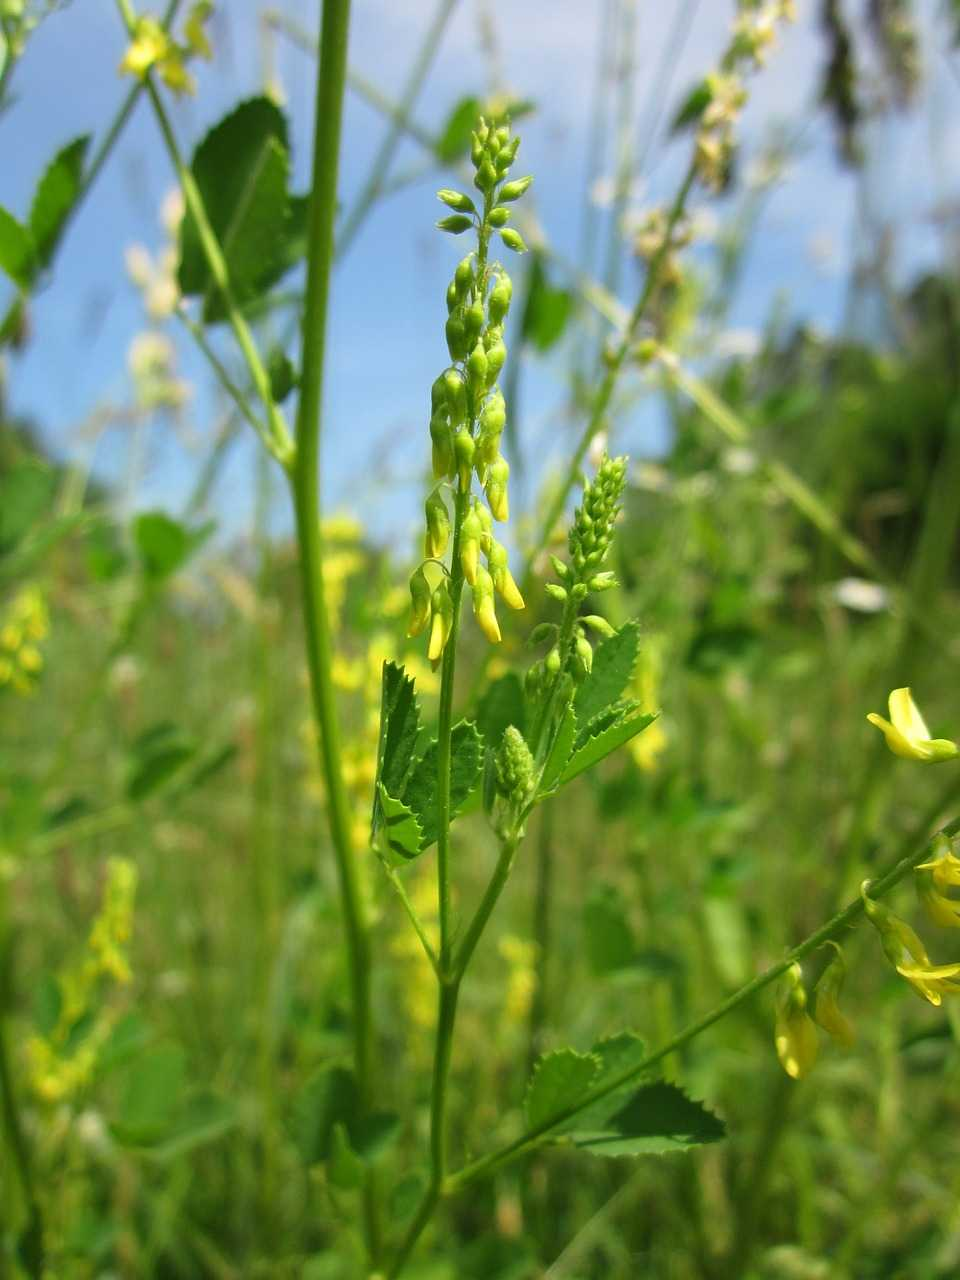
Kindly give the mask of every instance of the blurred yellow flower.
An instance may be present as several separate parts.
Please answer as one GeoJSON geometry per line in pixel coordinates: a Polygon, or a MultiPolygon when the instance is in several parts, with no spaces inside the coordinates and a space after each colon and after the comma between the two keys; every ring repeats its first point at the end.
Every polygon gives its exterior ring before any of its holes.
{"type": "Polygon", "coordinates": [[[811,1071],[818,1057],[819,1044],[816,1026],[807,1012],[807,998],[802,983],[802,971],[799,964],[793,963],[785,974],[780,994],[777,1001],[775,1028],[775,1046],[780,1063],[786,1073],[793,1079],[800,1079],[811,1071]]]}
{"type": "Polygon", "coordinates": [[[918,897],[928,916],[936,924],[942,927],[960,928],[960,899],[952,898],[944,891],[949,888],[960,886],[960,861],[952,851],[950,839],[941,834],[934,839],[934,858],[915,867],[915,884],[918,897]]]}
{"type": "Polygon", "coordinates": [[[821,975],[815,988],[814,1020],[842,1047],[851,1048],[856,1037],[853,1025],[839,1007],[839,997],[846,978],[846,962],[842,949],[834,942],[830,942],[836,953],[821,975]]]}
{"type": "Polygon", "coordinates": [[[912,927],[897,917],[884,905],[869,898],[866,891],[869,881],[864,881],[861,892],[865,913],[878,932],[885,954],[900,975],[910,983],[920,996],[936,1006],[941,1004],[943,995],[960,991],[960,982],[954,981],[960,974],[960,963],[932,965],[924,944],[912,927]]]}
{"type": "Polygon", "coordinates": [[[899,757],[931,763],[939,762],[956,757],[960,752],[956,742],[944,739],[931,739],[929,729],[914,702],[909,687],[894,689],[889,696],[890,721],[875,713],[869,713],[867,719],[883,732],[889,749],[899,757]]]}

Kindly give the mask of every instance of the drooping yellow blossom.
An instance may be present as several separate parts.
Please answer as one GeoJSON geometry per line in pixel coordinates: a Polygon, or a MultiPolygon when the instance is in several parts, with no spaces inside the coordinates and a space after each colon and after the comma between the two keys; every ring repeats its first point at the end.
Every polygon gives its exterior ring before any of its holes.
{"type": "Polygon", "coordinates": [[[8,685],[17,693],[26,696],[35,690],[43,665],[43,658],[39,645],[49,632],[49,617],[45,600],[38,588],[31,586],[23,589],[17,594],[4,614],[0,628],[0,689],[8,685]]]}
{"type": "Polygon", "coordinates": [[[940,762],[956,757],[960,750],[955,742],[945,739],[931,739],[929,729],[914,702],[909,687],[894,689],[889,696],[889,721],[876,713],[869,713],[867,719],[883,732],[889,749],[900,757],[930,763],[940,762]]]}
{"type": "Polygon", "coordinates": [[[148,14],[138,17],[135,22],[131,41],[119,65],[119,72],[142,78],[154,68],[165,84],[175,93],[193,95],[196,91],[196,85],[186,66],[187,61],[195,55],[209,60],[213,53],[203,26],[213,9],[212,0],[199,0],[190,9],[184,26],[183,43],[179,43],[166,31],[156,17],[148,14]]]}
{"type": "Polygon", "coordinates": [[[777,1002],[775,1028],[775,1046],[780,1063],[786,1073],[793,1079],[800,1079],[812,1070],[818,1055],[819,1044],[816,1027],[807,1011],[807,998],[802,982],[802,971],[799,964],[793,963],[785,973],[777,1002]]]}
{"type": "Polygon", "coordinates": [[[912,928],[893,914],[886,906],[868,897],[866,890],[870,881],[865,881],[860,889],[866,915],[878,932],[884,952],[899,974],[907,980],[920,996],[936,1006],[941,1004],[943,995],[960,991],[960,963],[941,965],[932,964],[923,942],[912,928]]]}
{"type": "Polygon", "coordinates": [[[847,968],[843,950],[834,942],[830,942],[836,953],[821,975],[815,987],[814,1019],[841,1047],[850,1048],[855,1043],[856,1035],[853,1025],[839,1007],[839,999],[846,977],[847,968]]]}
{"type": "Polygon", "coordinates": [[[918,897],[928,916],[938,926],[950,928],[960,928],[960,899],[951,897],[945,892],[948,888],[960,886],[960,861],[953,852],[950,840],[941,834],[935,838],[933,848],[934,856],[927,862],[918,865],[915,869],[915,885],[918,897]]]}

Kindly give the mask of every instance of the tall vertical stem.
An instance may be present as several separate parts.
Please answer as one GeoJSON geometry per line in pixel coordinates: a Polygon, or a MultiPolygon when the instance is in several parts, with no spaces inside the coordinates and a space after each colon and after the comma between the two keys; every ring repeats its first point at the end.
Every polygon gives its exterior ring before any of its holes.
{"type": "MultiPolygon", "coordinates": [[[[350,808],[343,778],[339,721],[331,673],[333,644],[323,577],[324,550],[322,534],[319,474],[322,396],[329,293],[334,242],[338,168],[350,11],[350,0],[324,0],[317,75],[312,185],[308,223],[307,279],[302,332],[301,391],[297,414],[295,458],[289,470],[296,520],[301,584],[312,700],[345,928],[353,1010],[354,1069],[362,1108],[369,1109],[372,1093],[372,1038],[369,925],[351,836],[350,808]]],[[[371,1261],[375,1263],[379,1253],[379,1231],[372,1174],[365,1190],[365,1230],[371,1261]]]]}

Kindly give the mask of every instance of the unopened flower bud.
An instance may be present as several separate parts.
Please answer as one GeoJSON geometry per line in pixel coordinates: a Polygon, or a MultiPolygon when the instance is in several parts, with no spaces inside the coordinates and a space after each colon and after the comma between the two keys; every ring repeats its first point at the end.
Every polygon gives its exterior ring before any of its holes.
{"type": "Polygon", "coordinates": [[[510,202],[518,200],[526,191],[532,183],[532,176],[528,175],[505,183],[500,190],[499,197],[500,201],[510,202]]]}
{"type": "Polygon", "coordinates": [[[558,577],[565,581],[570,577],[570,568],[556,555],[551,553],[549,557],[554,571],[558,577]]]}
{"type": "Polygon", "coordinates": [[[453,234],[461,234],[470,229],[473,225],[473,220],[468,216],[464,214],[451,214],[435,222],[436,227],[441,230],[453,234]]]}
{"type": "Polygon", "coordinates": [[[492,190],[497,181],[497,172],[490,159],[485,154],[479,164],[474,179],[474,185],[485,194],[492,190]]]}
{"type": "Polygon", "coordinates": [[[486,387],[492,387],[500,373],[506,360],[507,350],[502,338],[497,338],[487,349],[487,364],[486,387]]]}
{"type": "Polygon", "coordinates": [[[459,308],[450,314],[446,323],[445,334],[450,355],[452,360],[461,360],[466,356],[468,348],[465,337],[465,329],[462,309],[459,308]]]}
{"type": "Polygon", "coordinates": [[[451,424],[455,428],[461,426],[466,418],[467,410],[465,385],[461,374],[455,369],[449,369],[443,374],[443,379],[446,396],[446,406],[451,424]]]}
{"type": "Polygon", "coordinates": [[[441,189],[437,194],[438,199],[450,208],[460,213],[475,213],[475,207],[470,197],[464,193],[451,189],[441,189]]]}
{"type": "Polygon", "coordinates": [[[556,639],[559,629],[557,625],[553,623],[544,622],[536,625],[531,632],[528,639],[528,643],[532,646],[544,643],[548,640],[552,642],[556,639]]]}
{"type": "Polygon", "coordinates": [[[560,672],[561,666],[561,658],[559,648],[555,645],[549,652],[544,660],[544,666],[546,671],[551,675],[555,676],[560,672]]]}
{"type": "Polygon", "coordinates": [[[505,425],[505,402],[500,390],[495,390],[488,398],[481,412],[478,439],[478,458],[486,467],[495,462],[499,454],[500,439],[505,425]]]}
{"type": "Polygon", "coordinates": [[[791,1078],[798,1079],[806,1075],[812,1068],[817,1058],[819,1046],[815,1025],[806,1010],[807,998],[802,983],[802,972],[799,965],[794,962],[786,972],[777,1004],[775,1031],[775,1044],[778,1057],[784,1070],[791,1078]]]}
{"type": "Polygon", "coordinates": [[[462,429],[457,432],[454,442],[454,450],[461,491],[469,491],[476,447],[474,440],[467,429],[462,429]]]}
{"type": "Polygon", "coordinates": [[[447,310],[449,316],[453,312],[458,305],[460,299],[455,284],[452,280],[447,288],[446,297],[447,310]]]}
{"type": "Polygon", "coordinates": [[[846,977],[846,962],[840,945],[830,942],[836,953],[821,975],[815,987],[814,1019],[841,1047],[851,1048],[855,1041],[855,1031],[852,1024],[839,1008],[839,999],[846,977]]]}
{"type": "Polygon", "coordinates": [[[504,174],[511,166],[515,159],[520,143],[520,138],[516,135],[508,144],[502,147],[496,158],[495,164],[498,174],[504,174]]]}
{"type": "Polygon", "coordinates": [[[435,490],[428,497],[425,504],[426,527],[425,544],[425,555],[429,558],[439,558],[444,554],[449,539],[450,523],[446,506],[439,492],[435,490]]]}
{"type": "Polygon", "coordinates": [[[481,342],[477,342],[470,352],[466,366],[469,385],[475,396],[481,394],[486,385],[487,363],[487,356],[481,342]]]}
{"type": "Polygon", "coordinates": [[[482,302],[478,301],[464,309],[464,322],[465,340],[468,347],[473,348],[480,336],[483,327],[485,316],[482,302]]]}
{"type": "Polygon", "coordinates": [[[477,501],[475,508],[482,530],[480,537],[481,549],[485,555],[489,556],[493,542],[493,519],[487,507],[477,501]]]}
{"type": "Polygon", "coordinates": [[[605,571],[592,576],[587,585],[590,591],[597,593],[610,589],[617,585],[615,575],[609,571],[605,571]]]}
{"type": "Polygon", "coordinates": [[[575,653],[579,666],[584,674],[588,674],[591,672],[593,663],[593,650],[588,640],[582,632],[578,631],[575,640],[575,653]]]}
{"type": "Polygon", "coordinates": [[[496,756],[496,767],[498,787],[505,800],[521,809],[531,797],[536,783],[536,768],[534,759],[529,747],[520,731],[515,726],[511,725],[506,728],[496,756]]]}
{"type": "Polygon", "coordinates": [[[460,545],[460,561],[465,579],[471,586],[475,583],[478,571],[483,529],[478,512],[479,503],[474,502],[464,518],[461,526],[460,545]]]}
{"type": "Polygon", "coordinates": [[[488,468],[485,485],[485,491],[489,507],[494,519],[502,523],[507,521],[509,517],[508,488],[509,466],[503,456],[499,455],[488,468]]]}
{"type": "Polygon", "coordinates": [[[500,232],[501,240],[506,247],[517,253],[523,253],[527,251],[527,247],[521,235],[514,228],[506,227],[500,232]]]}
{"type": "Polygon", "coordinates": [[[432,416],[430,422],[430,431],[432,447],[432,469],[435,480],[453,475],[454,467],[453,436],[446,413],[441,411],[432,416]]]}
{"type": "Polygon", "coordinates": [[[489,296],[488,305],[489,316],[491,323],[498,324],[502,322],[508,312],[512,296],[512,283],[509,276],[505,273],[501,273],[489,296]]]}
{"type": "Polygon", "coordinates": [[[433,591],[431,599],[431,626],[428,650],[428,657],[432,664],[439,662],[450,635],[453,623],[453,606],[445,579],[433,591]]]}
{"type": "Polygon", "coordinates": [[[491,644],[500,642],[501,636],[495,610],[494,587],[493,581],[488,571],[481,566],[477,570],[472,590],[474,612],[480,627],[491,644]]]}
{"type": "Polygon", "coordinates": [[[612,637],[615,633],[614,629],[605,617],[598,615],[585,615],[579,619],[585,625],[593,630],[605,638],[612,637]]]}
{"type": "Polygon", "coordinates": [[[473,254],[469,254],[461,260],[456,269],[454,276],[454,283],[459,295],[463,297],[474,282],[474,275],[473,254]]]}
{"type": "Polygon", "coordinates": [[[546,594],[559,603],[566,604],[568,597],[568,592],[563,586],[553,583],[546,583],[545,588],[546,594]]]}
{"type": "Polygon", "coordinates": [[[411,597],[411,616],[407,635],[412,638],[420,634],[425,629],[430,618],[431,610],[431,590],[422,566],[411,575],[409,586],[411,597]]]}
{"type": "Polygon", "coordinates": [[[496,589],[509,607],[515,610],[522,610],[525,606],[522,596],[510,572],[507,553],[502,544],[491,538],[489,551],[487,553],[488,566],[496,589]]]}
{"type": "Polygon", "coordinates": [[[488,219],[489,224],[496,228],[501,228],[505,226],[509,220],[511,215],[511,210],[501,205],[491,210],[488,219]]]}

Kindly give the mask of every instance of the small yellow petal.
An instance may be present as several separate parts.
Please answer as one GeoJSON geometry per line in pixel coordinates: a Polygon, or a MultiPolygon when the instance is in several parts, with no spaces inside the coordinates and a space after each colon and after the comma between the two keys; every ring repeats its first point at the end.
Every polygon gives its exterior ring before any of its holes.
{"type": "Polygon", "coordinates": [[[912,740],[929,740],[930,736],[929,730],[921,714],[914,701],[909,686],[892,690],[888,699],[890,718],[895,728],[906,738],[912,740]]]}

